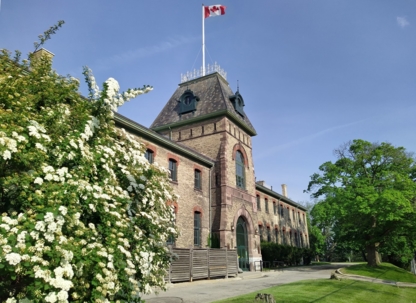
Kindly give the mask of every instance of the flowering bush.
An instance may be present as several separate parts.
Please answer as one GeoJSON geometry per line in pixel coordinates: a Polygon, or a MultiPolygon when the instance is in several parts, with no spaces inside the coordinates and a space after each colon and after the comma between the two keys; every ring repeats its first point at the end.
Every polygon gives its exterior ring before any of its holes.
{"type": "Polygon", "coordinates": [[[111,78],[104,83],[101,92],[97,86],[89,68],[84,71],[90,90],[89,98],[83,98],[78,92],[79,83],[75,78],[58,76],[51,68],[51,63],[44,57],[35,61],[17,64],[6,50],[1,52],[0,60],[0,302],[140,302],[140,294],[149,292],[152,286],[163,287],[166,270],[169,260],[169,253],[165,246],[167,238],[175,235],[172,210],[166,203],[172,196],[165,169],[148,163],[143,154],[143,147],[129,134],[114,125],[113,112],[126,101],[151,90],[151,86],[120,93],[117,81],[111,78]]]}

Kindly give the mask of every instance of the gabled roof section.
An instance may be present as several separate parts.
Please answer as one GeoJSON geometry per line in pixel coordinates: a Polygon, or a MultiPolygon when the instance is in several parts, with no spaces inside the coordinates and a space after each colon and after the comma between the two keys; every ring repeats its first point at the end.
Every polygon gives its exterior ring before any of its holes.
{"type": "Polygon", "coordinates": [[[230,88],[228,83],[218,72],[186,82],[181,83],[158,116],[152,124],[150,128],[156,131],[161,131],[166,129],[180,126],[220,116],[226,116],[252,136],[256,136],[256,132],[246,114],[243,116],[236,111],[229,98],[235,95],[230,88]],[[178,101],[187,89],[192,91],[194,95],[199,98],[194,112],[180,114],[180,106],[178,101]]]}
{"type": "Polygon", "coordinates": [[[255,186],[257,191],[261,192],[270,196],[274,198],[289,204],[294,207],[295,207],[304,211],[307,211],[307,209],[303,206],[301,204],[297,203],[289,198],[282,195],[256,182],[255,186]]]}
{"type": "Polygon", "coordinates": [[[115,113],[114,117],[115,123],[117,127],[123,128],[132,133],[142,138],[160,146],[164,147],[168,150],[183,156],[196,162],[204,166],[208,167],[212,167],[216,161],[202,154],[191,148],[179,143],[173,141],[155,132],[140,124],[121,115],[122,114],[115,113]]]}

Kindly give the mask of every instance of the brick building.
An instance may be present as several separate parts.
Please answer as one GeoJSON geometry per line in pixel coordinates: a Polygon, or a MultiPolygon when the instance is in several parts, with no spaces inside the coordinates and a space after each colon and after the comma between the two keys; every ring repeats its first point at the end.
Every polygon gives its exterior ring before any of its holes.
{"type": "Polygon", "coordinates": [[[176,215],[176,223],[180,231],[180,235],[173,245],[177,247],[207,247],[210,233],[218,246],[238,249],[240,267],[244,270],[253,270],[254,262],[261,260],[260,241],[271,241],[303,247],[308,245],[308,237],[305,214],[305,208],[288,198],[285,184],[281,195],[274,191],[262,181],[256,182],[253,162],[252,139],[256,132],[244,110],[244,101],[238,90],[234,93],[220,73],[215,72],[211,74],[181,83],[153,123],[149,129],[120,115],[115,116],[117,126],[122,127],[138,137],[147,146],[146,156],[149,160],[169,169],[172,187],[180,197],[174,204],[176,215]]]}

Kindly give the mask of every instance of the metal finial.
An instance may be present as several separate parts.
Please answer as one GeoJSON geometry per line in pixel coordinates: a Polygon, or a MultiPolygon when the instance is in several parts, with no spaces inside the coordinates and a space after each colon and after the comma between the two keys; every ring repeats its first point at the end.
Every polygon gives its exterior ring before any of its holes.
{"type": "Polygon", "coordinates": [[[239,92],[239,80],[237,80],[237,92],[239,92]]]}

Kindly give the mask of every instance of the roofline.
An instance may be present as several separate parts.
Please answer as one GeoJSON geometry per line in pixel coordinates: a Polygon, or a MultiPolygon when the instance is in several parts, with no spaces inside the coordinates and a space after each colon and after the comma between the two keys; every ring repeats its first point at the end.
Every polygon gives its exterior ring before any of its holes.
{"type": "Polygon", "coordinates": [[[256,190],[258,190],[264,193],[266,193],[275,198],[283,201],[297,208],[307,211],[307,209],[303,206],[284,196],[268,188],[256,183],[256,190]]]}
{"type": "Polygon", "coordinates": [[[251,136],[256,136],[257,134],[255,130],[249,127],[246,123],[241,121],[237,116],[237,115],[231,112],[227,109],[214,112],[205,115],[196,117],[168,124],[162,125],[163,126],[152,127],[151,129],[158,132],[161,131],[166,130],[170,128],[174,128],[178,127],[192,123],[204,121],[215,117],[224,116],[230,119],[244,130],[251,136]]]}
{"type": "Polygon", "coordinates": [[[115,112],[114,121],[121,127],[127,128],[142,137],[160,145],[161,146],[168,148],[172,151],[182,155],[197,162],[202,165],[209,167],[214,167],[215,162],[210,160],[206,157],[201,155],[200,154],[189,149],[181,146],[170,140],[135,122],[115,112]]]}
{"type": "Polygon", "coordinates": [[[218,72],[214,72],[212,73],[207,74],[204,76],[198,77],[187,81],[185,82],[180,83],[178,86],[180,87],[184,86],[188,86],[189,85],[200,81],[204,79],[212,77],[216,75],[219,75],[221,80],[225,82],[228,86],[229,85],[228,81],[218,72]]]}

